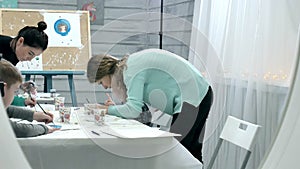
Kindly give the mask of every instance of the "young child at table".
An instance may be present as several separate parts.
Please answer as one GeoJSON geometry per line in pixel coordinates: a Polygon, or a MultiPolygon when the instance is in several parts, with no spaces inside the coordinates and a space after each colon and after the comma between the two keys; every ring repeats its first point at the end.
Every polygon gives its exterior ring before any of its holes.
{"type": "MultiPolygon", "coordinates": [[[[36,120],[36,121],[48,123],[52,122],[53,116],[51,113],[45,114],[42,112],[37,112],[27,109],[20,107],[13,106],[9,106],[13,100],[15,91],[17,91],[22,81],[21,75],[18,69],[9,62],[1,58],[0,63],[0,88],[4,106],[8,114],[9,118],[17,118],[30,121],[36,120]]],[[[15,133],[16,137],[20,138],[23,137],[31,137],[51,133],[58,129],[53,128],[42,124],[31,124],[19,123],[10,119],[12,127],[15,133]]]]}
{"type": "Polygon", "coordinates": [[[32,81],[26,81],[21,84],[20,87],[19,91],[21,91],[25,93],[27,93],[28,97],[26,97],[15,95],[13,100],[11,104],[11,105],[27,107],[26,106],[34,107],[37,103],[36,98],[31,96],[36,96],[37,92],[37,88],[34,82],[32,81]],[[30,92],[30,96],[29,94],[30,92]]]}
{"type": "Polygon", "coordinates": [[[36,99],[28,97],[29,98],[26,98],[18,96],[14,96],[13,103],[12,101],[11,105],[20,106],[26,107],[27,106],[33,107],[35,106],[37,102],[36,99]]]}

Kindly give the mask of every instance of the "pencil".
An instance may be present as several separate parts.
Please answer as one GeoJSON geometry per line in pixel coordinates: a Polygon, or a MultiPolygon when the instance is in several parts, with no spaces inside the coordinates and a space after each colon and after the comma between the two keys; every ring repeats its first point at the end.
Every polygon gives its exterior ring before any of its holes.
{"type": "MultiPolygon", "coordinates": [[[[40,107],[44,114],[48,115],[48,114],[42,107],[39,103],[38,101],[37,104],[39,107],[40,107]]],[[[52,122],[55,126],[55,124],[52,119],[52,122]]]]}
{"type": "Polygon", "coordinates": [[[46,112],[38,102],[37,103],[37,104],[41,109],[44,113],[44,114],[48,114],[46,112]]]}
{"type": "Polygon", "coordinates": [[[99,136],[101,135],[97,132],[93,131],[90,131],[94,134],[99,136]]]}
{"type": "Polygon", "coordinates": [[[114,106],[115,104],[115,102],[114,102],[109,94],[110,93],[105,93],[108,98],[113,104],[114,106]]]}

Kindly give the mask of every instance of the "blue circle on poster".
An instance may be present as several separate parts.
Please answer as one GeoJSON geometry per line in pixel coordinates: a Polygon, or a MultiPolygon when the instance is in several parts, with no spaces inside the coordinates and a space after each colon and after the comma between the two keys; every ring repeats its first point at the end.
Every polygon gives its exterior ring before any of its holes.
{"type": "Polygon", "coordinates": [[[55,22],[54,27],[54,29],[56,33],[60,34],[62,36],[66,36],[70,31],[71,27],[69,21],[65,19],[59,19],[55,22]]]}

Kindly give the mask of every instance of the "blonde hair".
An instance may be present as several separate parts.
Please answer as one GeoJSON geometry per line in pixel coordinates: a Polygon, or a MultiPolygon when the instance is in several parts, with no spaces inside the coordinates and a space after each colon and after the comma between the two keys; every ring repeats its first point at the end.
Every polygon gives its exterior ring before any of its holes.
{"type": "Polygon", "coordinates": [[[13,65],[9,62],[3,59],[1,59],[0,62],[0,81],[2,81],[6,83],[8,88],[10,88],[13,84],[18,83],[16,82],[22,83],[22,77],[20,71],[13,65]]]}
{"type": "Polygon", "coordinates": [[[101,79],[105,76],[108,75],[112,75],[117,71],[124,71],[122,70],[126,67],[127,55],[123,58],[120,60],[110,55],[104,54],[99,54],[101,55],[96,55],[91,58],[90,59],[87,66],[87,77],[90,83],[94,83],[101,79]]]}
{"type": "Polygon", "coordinates": [[[124,83],[123,74],[123,72],[127,67],[126,63],[128,58],[128,55],[126,55],[120,60],[112,56],[108,55],[100,54],[102,55],[96,55],[91,58],[88,63],[87,70],[87,77],[90,83],[94,83],[103,78],[104,76],[109,75],[111,76],[111,85],[114,94],[123,102],[124,102],[127,97],[126,93],[127,89],[124,83]]]}

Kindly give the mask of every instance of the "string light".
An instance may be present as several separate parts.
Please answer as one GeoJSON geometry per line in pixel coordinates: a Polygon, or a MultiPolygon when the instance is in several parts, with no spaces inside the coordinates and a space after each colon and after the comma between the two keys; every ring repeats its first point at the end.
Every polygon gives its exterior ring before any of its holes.
{"type": "MultiPolygon", "coordinates": [[[[268,81],[277,81],[281,82],[282,81],[286,81],[288,78],[288,74],[283,72],[284,71],[280,71],[277,73],[273,73],[269,71],[267,72],[262,74],[261,76],[257,73],[241,72],[240,73],[239,77],[242,79],[253,78],[257,79],[262,76],[263,80],[268,81]]],[[[234,77],[233,74],[228,71],[226,72],[224,72],[225,77],[234,77]]]]}

